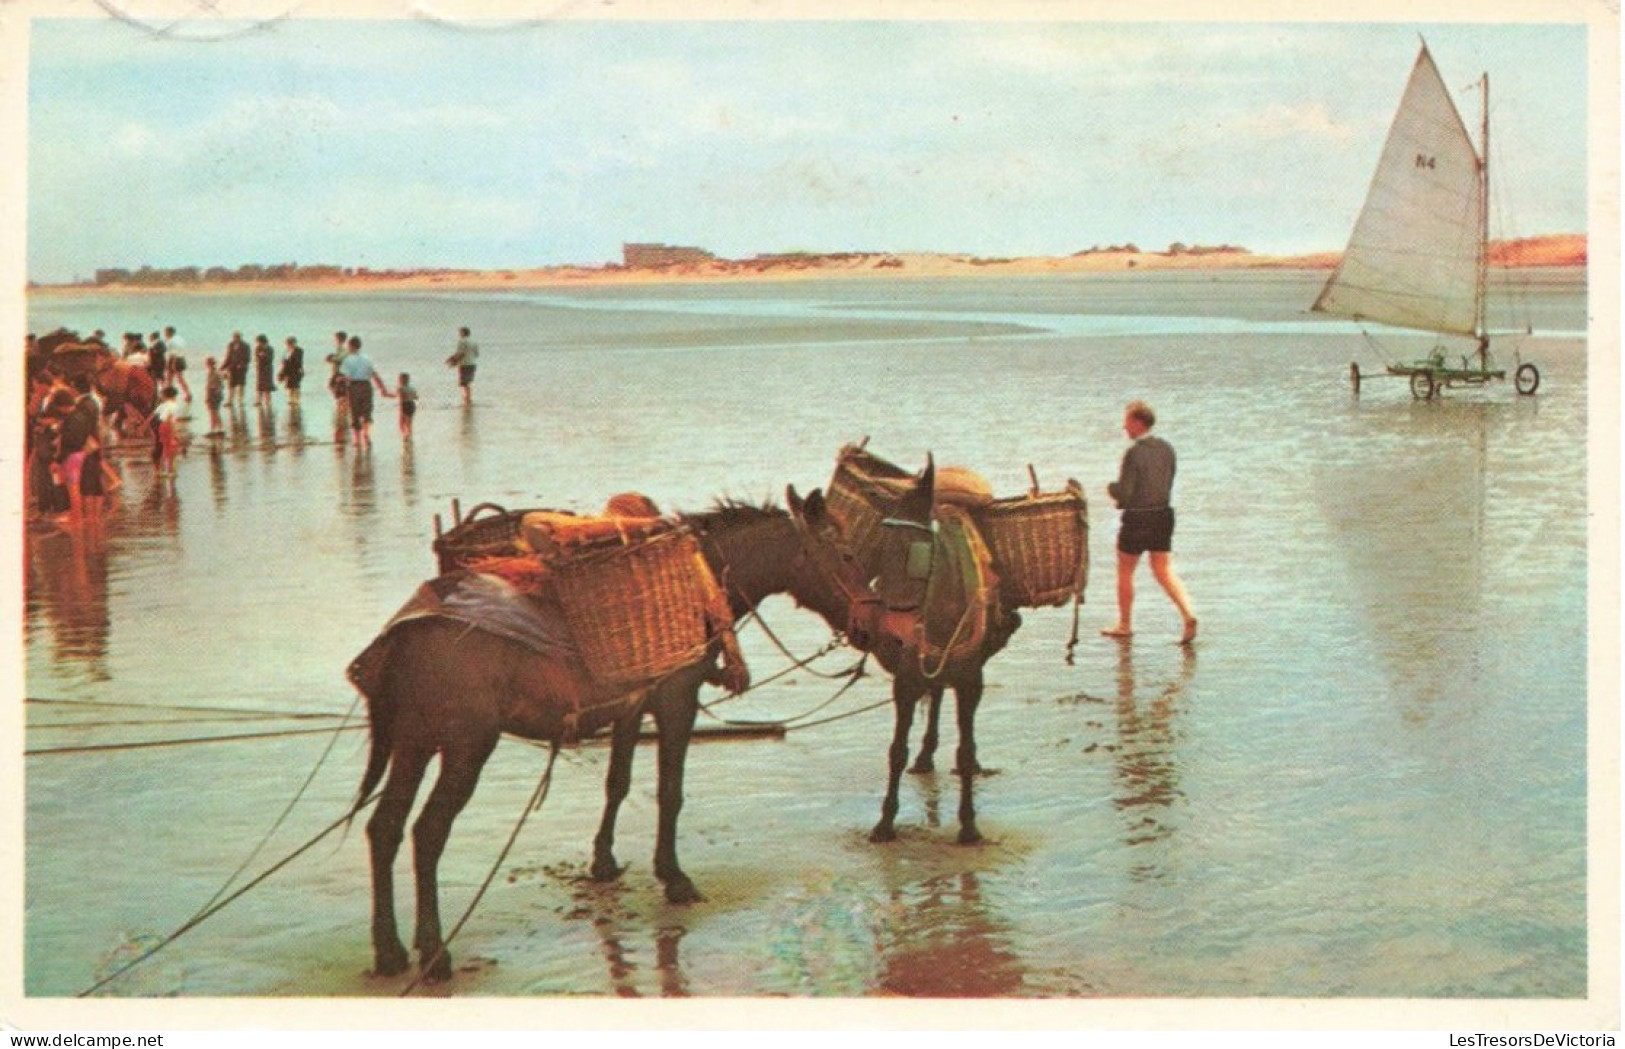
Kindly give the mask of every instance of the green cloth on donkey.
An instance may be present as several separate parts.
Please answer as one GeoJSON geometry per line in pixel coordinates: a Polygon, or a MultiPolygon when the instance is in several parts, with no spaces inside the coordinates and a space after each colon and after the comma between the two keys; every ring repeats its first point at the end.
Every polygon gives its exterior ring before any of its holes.
{"type": "Polygon", "coordinates": [[[935,507],[934,561],[921,611],[925,644],[922,653],[939,660],[979,650],[992,616],[996,614],[997,578],[992,568],[990,552],[969,513],[960,507],[939,503],[935,507]]]}

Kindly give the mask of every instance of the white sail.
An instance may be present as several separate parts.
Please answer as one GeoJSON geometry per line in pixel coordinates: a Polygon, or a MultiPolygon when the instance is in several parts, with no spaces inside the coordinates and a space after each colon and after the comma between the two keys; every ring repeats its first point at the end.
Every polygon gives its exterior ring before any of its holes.
{"type": "Polygon", "coordinates": [[[1314,310],[1355,319],[1432,332],[1478,335],[1484,254],[1484,187],[1478,154],[1425,45],[1417,59],[1378,164],[1368,195],[1342,260],[1315,303],[1314,310]]]}

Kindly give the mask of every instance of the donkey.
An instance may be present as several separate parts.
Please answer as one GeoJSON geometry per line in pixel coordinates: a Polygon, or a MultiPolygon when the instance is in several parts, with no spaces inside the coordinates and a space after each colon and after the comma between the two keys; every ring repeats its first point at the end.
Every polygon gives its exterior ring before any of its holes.
{"type": "MultiPolygon", "coordinates": [[[[376,974],[393,975],[405,971],[411,960],[397,933],[392,869],[420,783],[432,758],[440,756],[440,774],[412,829],[417,901],[414,943],[427,980],[447,980],[453,968],[444,943],[438,904],[437,867],[453,822],[474,791],[481,771],[502,733],[549,742],[613,729],[605,809],[593,846],[592,877],[611,881],[622,872],[612,852],[616,814],[629,789],[635,744],[645,713],[654,716],[658,738],[658,827],[653,869],[671,903],[687,903],[702,898],[677,861],[676,835],[685,760],[703,683],[717,680],[718,640],[704,657],[671,673],[633,700],[593,681],[568,643],[543,651],[455,620],[430,616],[402,621],[385,631],[351,666],[351,678],[367,698],[372,746],[358,794],[358,806],[388,773],[376,811],[367,823],[373,888],[372,936],[376,974]]],[[[857,587],[855,568],[840,576],[814,566],[806,555],[806,532],[780,507],[724,503],[707,512],[683,518],[698,534],[703,555],[715,576],[724,582],[731,612],[736,619],[771,594],[785,592],[830,622],[842,621],[847,605],[838,586],[857,587]]],[[[542,627],[562,630],[562,615],[555,610],[553,622],[542,627]]]]}
{"type": "Polygon", "coordinates": [[[808,552],[830,575],[847,603],[835,618],[825,617],[836,629],[846,629],[856,644],[861,637],[893,680],[894,729],[889,751],[889,778],[880,818],[868,837],[873,843],[895,841],[899,785],[908,760],[909,736],[918,701],[949,687],[955,692],[958,733],[957,763],[961,776],[958,842],[969,845],[983,839],[976,825],[973,795],[974,772],[978,769],[974,723],[983,688],[983,665],[1005,646],[1020,624],[1019,616],[990,594],[984,633],[973,648],[946,646],[946,652],[933,652],[920,619],[887,611],[886,605],[908,604],[912,588],[916,604],[927,582],[918,570],[921,542],[931,544],[929,559],[938,571],[948,569],[940,539],[931,529],[934,469],[929,461],[915,484],[897,500],[886,523],[892,535],[881,545],[875,566],[858,566],[861,579],[879,578],[880,590],[849,588],[851,556],[841,537],[841,526],[817,488],[803,500],[792,487],[787,493],[791,511],[808,536],[808,552]]]}

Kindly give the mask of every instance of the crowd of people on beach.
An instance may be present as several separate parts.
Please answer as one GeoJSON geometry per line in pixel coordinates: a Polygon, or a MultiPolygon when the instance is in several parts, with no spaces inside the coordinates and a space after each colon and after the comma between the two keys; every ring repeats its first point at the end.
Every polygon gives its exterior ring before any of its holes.
{"type": "MultiPolygon", "coordinates": [[[[109,497],[122,483],[122,473],[103,452],[117,441],[150,440],[150,458],[160,479],[174,480],[177,460],[185,454],[182,431],[194,393],[186,377],[185,343],[172,326],[143,338],[139,332],[124,332],[120,349],[114,351],[102,329],[65,345],[78,355],[71,366],[52,357],[59,349],[30,333],[27,337],[26,473],[28,497],[37,516],[72,524],[101,518],[109,497]]],[[[305,352],[296,336],[287,336],[279,362],[266,334],[258,334],[251,344],[235,330],[221,355],[204,357],[203,399],[208,418],[207,438],[216,439],[227,433],[222,412],[245,412],[249,377],[253,373],[256,411],[270,411],[278,386],[285,391],[289,410],[299,412],[306,373],[305,352]]],[[[341,449],[352,442],[358,454],[371,450],[375,394],[399,402],[398,427],[403,440],[411,441],[419,397],[408,373],[400,372],[392,389],[368,355],[358,334],[335,331],[326,384],[333,401],[334,445],[341,449]]],[[[464,406],[469,405],[479,351],[468,327],[462,327],[446,367],[457,369],[464,406]]]]}

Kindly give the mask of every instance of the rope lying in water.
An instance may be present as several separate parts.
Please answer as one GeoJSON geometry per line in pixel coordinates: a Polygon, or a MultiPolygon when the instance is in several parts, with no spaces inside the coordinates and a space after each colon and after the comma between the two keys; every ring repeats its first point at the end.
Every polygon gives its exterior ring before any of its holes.
{"type": "Polygon", "coordinates": [[[221,706],[165,704],[103,700],[82,700],[48,697],[26,697],[25,704],[85,707],[99,707],[159,711],[192,712],[235,716],[246,719],[342,719],[349,715],[330,712],[301,712],[254,710],[221,706]]]}
{"type": "MultiPolygon", "coordinates": [[[[308,775],[283,810],[248,856],[225,881],[215,895],[199,910],[206,910],[217,902],[227,892],[234,881],[241,876],[269,842],[302,798],[331,754],[346,724],[342,724],[333,731],[330,740],[308,775]]],[[[354,713],[361,698],[357,695],[344,716],[346,723],[354,713]]]]}
{"type": "Polygon", "coordinates": [[[248,733],[202,737],[147,741],[118,744],[96,744],[28,749],[23,752],[28,757],[101,752],[112,752],[180,746],[198,744],[280,738],[358,730],[368,726],[359,724],[346,724],[334,727],[303,729],[258,733],[248,733]]]}
{"type": "Polygon", "coordinates": [[[227,897],[204,909],[156,944],[75,996],[81,998],[89,996],[153,956],[291,863],[340,827],[347,825],[354,816],[375,802],[381,793],[381,790],[358,802],[343,815],[302,845],[227,897]]]}

